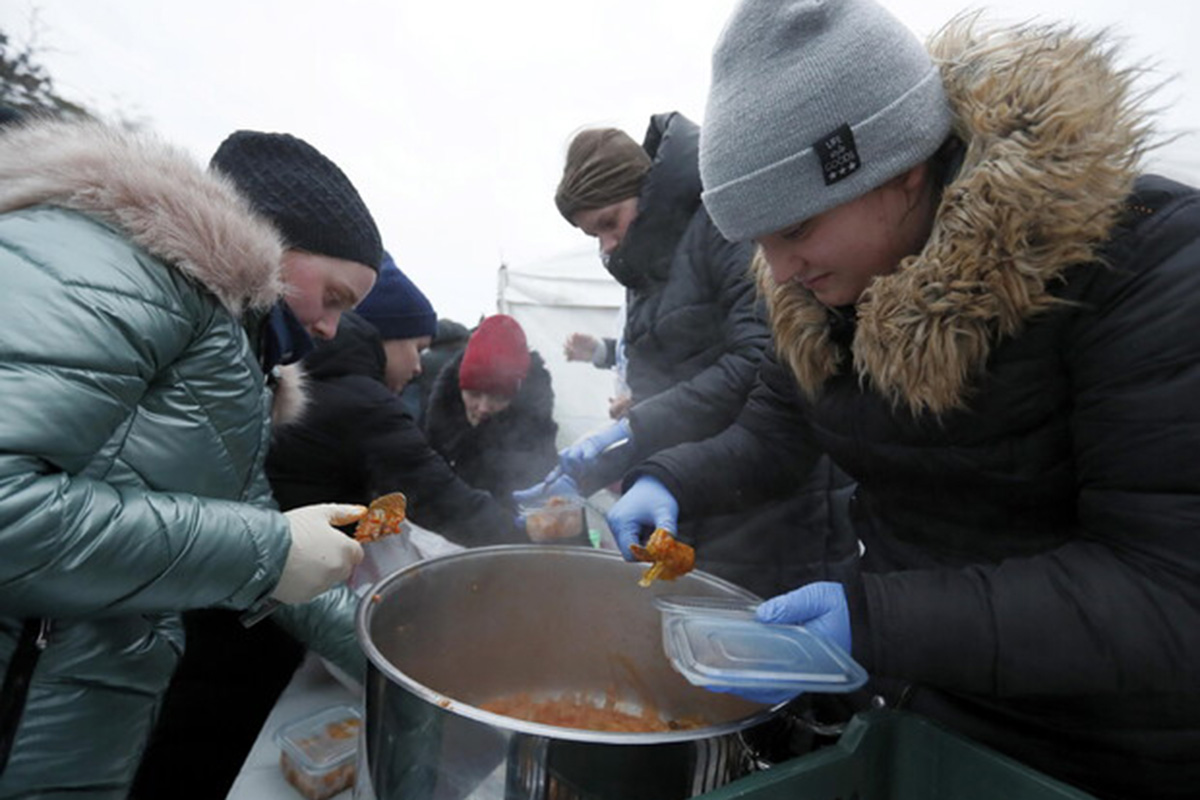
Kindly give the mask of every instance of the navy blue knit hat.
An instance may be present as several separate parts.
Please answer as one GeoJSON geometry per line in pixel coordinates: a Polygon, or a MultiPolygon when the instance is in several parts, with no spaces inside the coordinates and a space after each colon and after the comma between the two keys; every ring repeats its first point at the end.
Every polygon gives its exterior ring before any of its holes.
{"type": "Polygon", "coordinates": [[[373,270],[379,269],[383,251],[379,232],[370,212],[351,182],[338,166],[305,141],[291,135],[242,130],[234,133],[225,139],[211,159],[210,166],[229,177],[257,211],[274,223],[283,235],[288,247],[366,265],[373,270]]]}
{"type": "Polygon", "coordinates": [[[358,315],[372,324],[380,332],[382,340],[417,338],[425,336],[433,337],[437,329],[437,319],[432,305],[422,292],[398,268],[386,250],[382,255],[382,263],[377,280],[373,288],[354,310],[358,315]]]}

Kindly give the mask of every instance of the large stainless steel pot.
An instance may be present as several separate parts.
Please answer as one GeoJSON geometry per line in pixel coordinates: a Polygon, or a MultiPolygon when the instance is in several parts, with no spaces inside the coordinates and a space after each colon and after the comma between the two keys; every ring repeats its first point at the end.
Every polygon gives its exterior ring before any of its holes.
{"type": "Polygon", "coordinates": [[[562,546],[504,546],[469,550],[407,566],[380,582],[358,612],[358,637],[371,662],[365,687],[366,725],[357,797],[381,800],[516,800],[676,800],[711,790],[751,771],[753,762],[743,734],[774,719],[773,709],[694,687],[673,670],[663,652],[659,614],[651,600],[661,592],[754,598],[748,592],[713,576],[699,572],[645,589],[636,585],[642,566],[626,563],[616,553],[562,546]],[[709,723],[701,728],[655,733],[611,733],[546,726],[491,713],[478,707],[489,700],[521,691],[548,698],[564,692],[583,692],[600,699],[614,689],[631,710],[649,704],[667,719],[699,715],[709,723]]]}

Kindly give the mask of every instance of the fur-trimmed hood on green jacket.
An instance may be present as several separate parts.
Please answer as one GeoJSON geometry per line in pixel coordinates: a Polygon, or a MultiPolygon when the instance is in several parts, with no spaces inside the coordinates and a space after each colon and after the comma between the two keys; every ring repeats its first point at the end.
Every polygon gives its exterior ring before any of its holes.
{"type": "MultiPolygon", "coordinates": [[[[0,132],[0,376],[0,671],[7,671],[23,619],[49,620],[48,645],[40,655],[10,761],[0,780],[0,797],[124,798],[183,644],[177,612],[202,607],[246,608],[267,595],[278,580],[291,542],[286,519],[274,509],[262,468],[269,439],[269,392],[239,320],[243,311],[266,308],[281,298],[280,237],[227,184],[158,139],[93,123],[36,122],[0,132]]],[[[352,599],[342,589],[282,614],[291,629],[353,669],[352,599]]]]}

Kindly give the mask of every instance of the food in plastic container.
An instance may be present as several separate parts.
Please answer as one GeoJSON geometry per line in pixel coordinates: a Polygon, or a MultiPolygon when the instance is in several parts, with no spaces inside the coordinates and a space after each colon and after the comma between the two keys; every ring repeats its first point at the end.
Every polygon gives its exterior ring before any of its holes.
{"type": "Polygon", "coordinates": [[[582,533],[584,525],[581,510],[584,504],[580,498],[559,495],[548,498],[541,506],[521,507],[526,521],[526,530],[531,541],[541,543],[575,537],[582,533]]]}
{"type": "Polygon", "coordinates": [[[355,759],[357,740],[362,718],[358,709],[346,704],[327,708],[281,727],[275,734],[275,739],[280,748],[280,763],[285,779],[308,800],[324,800],[352,786],[355,780],[355,759]]]}

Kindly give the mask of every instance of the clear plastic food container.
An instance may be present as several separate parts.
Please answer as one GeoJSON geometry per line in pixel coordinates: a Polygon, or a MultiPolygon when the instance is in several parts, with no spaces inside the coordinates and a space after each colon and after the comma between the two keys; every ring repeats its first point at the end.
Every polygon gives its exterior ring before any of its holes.
{"type": "Polygon", "coordinates": [[[359,710],[349,704],[330,707],[280,727],[274,737],[280,748],[280,765],[286,780],[309,800],[324,800],[352,786],[355,779],[355,755],[362,716],[359,710]]]}
{"type": "Polygon", "coordinates": [[[542,504],[530,506],[523,506],[519,509],[526,521],[526,531],[532,541],[542,543],[581,536],[584,532],[585,528],[582,512],[584,506],[582,498],[566,495],[552,496],[542,504]]]}
{"type": "Polygon", "coordinates": [[[666,654],[675,669],[694,685],[803,692],[850,692],[860,687],[868,680],[865,670],[832,641],[801,626],[760,623],[754,617],[754,604],[727,598],[690,597],[666,595],[655,600],[663,616],[663,643],[666,654]]]}

